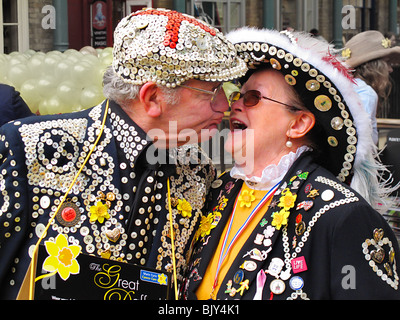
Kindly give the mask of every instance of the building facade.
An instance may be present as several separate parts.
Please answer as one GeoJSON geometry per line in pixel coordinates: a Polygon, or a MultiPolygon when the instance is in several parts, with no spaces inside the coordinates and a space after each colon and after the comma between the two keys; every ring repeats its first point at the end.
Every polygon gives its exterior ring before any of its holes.
{"type": "Polygon", "coordinates": [[[89,45],[97,47],[112,46],[113,41],[112,37],[113,29],[122,17],[144,7],[160,7],[173,9],[200,17],[225,32],[244,25],[282,29],[291,28],[304,31],[317,29],[322,37],[340,47],[345,41],[358,32],[374,29],[386,34],[390,33],[399,34],[399,27],[398,23],[400,15],[399,0],[213,0],[209,1],[197,0],[0,0],[0,53],[9,53],[15,51],[23,52],[29,49],[46,52],[53,50],[63,51],[69,48],[78,49],[89,45]]]}

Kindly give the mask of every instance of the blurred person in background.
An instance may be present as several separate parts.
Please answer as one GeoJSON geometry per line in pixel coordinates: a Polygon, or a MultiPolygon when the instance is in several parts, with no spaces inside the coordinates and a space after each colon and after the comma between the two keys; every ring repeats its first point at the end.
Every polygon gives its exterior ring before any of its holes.
{"type": "Polygon", "coordinates": [[[4,84],[0,84],[0,126],[1,126],[10,121],[27,117],[34,116],[30,109],[25,102],[18,91],[16,91],[14,87],[4,84]]]}
{"type": "Polygon", "coordinates": [[[400,63],[400,47],[393,45],[390,39],[386,38],[378,31],[371,30],[360,33],[351,38],[346,44],[342,52],[342,57],[345,58],[345,62],[354,72],[355,82],[354,87],[357,93],[359,94],[365,109],[370,116],[373,133],[373,142],[378,145],[378,139],[377,116],[391,93],[392,86],[390,74],[393,70],[392,65],[400,63]]]}

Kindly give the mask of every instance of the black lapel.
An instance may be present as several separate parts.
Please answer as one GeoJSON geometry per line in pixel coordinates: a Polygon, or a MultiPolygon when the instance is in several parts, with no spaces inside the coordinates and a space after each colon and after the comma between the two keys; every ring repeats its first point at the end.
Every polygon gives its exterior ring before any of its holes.
{"type": "MultiPolygon", "coordinates": [[[[249,280],[249,291],[244,290],[243,296],[248,295],[246,299],[253,299],[256,285],[255,284],[257,274],[261,269],[265,270],[268,268],[274,249],[281,246],[282,232],[282,227],[278,230],[274,231],[273,236],[269,238],[271,244],[265,247],[264,242],[255,243],[257,235],[263,235],[265,230],[270,226],[273,220],[272,216],[274,212],[278,211],[282,208],[270,206],[234,261],[226,276],[221,283],[221,287],[217,296],[218,299],[230,299],[229,295],[224,293],[227,284],[229,280],[234,280],[236,274],[239,270],[243,271],[243,280],[249,280]],[[256,266],[256,270],[250,271],[249,270],[256,266]],[[257,260],[257,257],[262,260],[257,260]]],[[[271,204],[278,203],[281,196],[281,191],[288,187],[292,193],[296,193],[303,188],[307,180],[303,178],[307,172],[310,173],[316,169],[317,165],[313,164],[310,156],[306,153],[301,156],[293,165],[289,171],[283,179],[279,188],[272,200],[271,204]],[[289,181],[296,176],[298,178],[293,181],[299,181],[299,183],[294,184],[289,181]]],[[[294,216],[297,202],[290,211],[290,217],[294,216]]],[[[232,284],[237,290],[240,286],[240,283],[232,284]]],[[[232,299],[241,298],[238,292],[232,299]]],[[[279,254],[284,255],[282,250],[279,254]]]]}
{"type": "Polygon", "coordinates": [[[189,296],[195,297],[195,293],[205,273],[209,263],[215,252],[226,224],[231,214],[237,195],[242,187],[243,181],[231,178],[229,172],[213,182],[211,193],[211,199],[208,203],[205,213],[202,218],[203,224],[200,221],[200,226],[196,236],[197,240],[194,248],[190,266],[189,281],[189,296]],[[211,226],[209,232],[207,232],[208,227],[206,219],[213,219],[215,227],[211,226]],[[217,212],[221,214],[219,220],[217,212]],[[215,219],[212,218],[214,215],[215,219]]]}

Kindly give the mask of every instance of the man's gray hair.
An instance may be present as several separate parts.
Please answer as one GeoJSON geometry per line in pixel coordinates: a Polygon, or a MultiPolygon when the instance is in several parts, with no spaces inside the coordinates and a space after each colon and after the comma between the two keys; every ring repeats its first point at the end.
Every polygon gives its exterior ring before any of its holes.
{"type": "MultiPolygon", "coordinates": [[[[133,85],[124,81],[120,76],[116,74],[110,65],[105,72],[103,78],[103,93],[106,98],[115,101],[122,106],[126,106],[133,100],[137,99],[141,86],[142,85],[133,85]]],[[[165,100],[167,104],[174,105],[179,103],[180,99],[178,92],[180,88],[173,89],[171,88],[167,88],[163,86],[159,86],[165,96],[165,100]]]]}

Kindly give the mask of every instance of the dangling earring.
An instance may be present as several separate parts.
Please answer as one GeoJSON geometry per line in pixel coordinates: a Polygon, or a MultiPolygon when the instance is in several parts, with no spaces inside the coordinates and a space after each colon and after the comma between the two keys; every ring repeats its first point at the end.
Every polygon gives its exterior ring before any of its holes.
{"type": "Polygon", "coordinates": [[[288,137],[288,139],[286,143],[286,147],[288,148],[292,148],[293,144],[290,140],[290,137],[288,137]]]}

